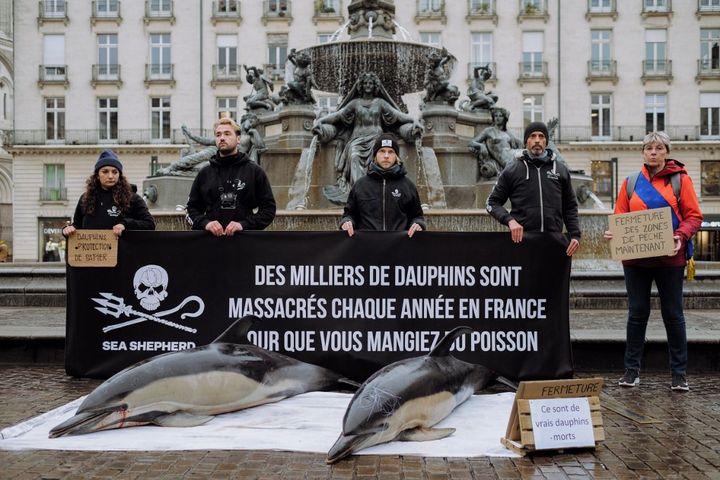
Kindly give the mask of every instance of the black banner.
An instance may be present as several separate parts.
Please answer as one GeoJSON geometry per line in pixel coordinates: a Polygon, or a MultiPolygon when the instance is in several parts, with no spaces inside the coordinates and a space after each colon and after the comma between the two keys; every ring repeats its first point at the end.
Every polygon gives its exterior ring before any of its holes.
{"type": "Polygon", "coordinates": [[[464,324],[476,331],[457,340],[454,353],[458,358],[485,365],[508,377],[522,380],[572,377],[572,362],[568,320],[570,260],[565,253],[567,239],[563,235],[526,233],[522,243],[513,244],[508,233],[455,233],[421,232],[411,239],[403,232],[358,232],[352,239],[343,232],[244,232],[233,237],[214,237],[205,232],[125,232],[119,242],[117,268],[68,268],[66,372],[74,376],[104,378],[135,362],[162,353],[208,344],[237,318],[253,313],[264,320],[249,336],[258,346],[332,369],[360,382],[383,366],[403,358],[423,355],[450,329],[464,324]]]}

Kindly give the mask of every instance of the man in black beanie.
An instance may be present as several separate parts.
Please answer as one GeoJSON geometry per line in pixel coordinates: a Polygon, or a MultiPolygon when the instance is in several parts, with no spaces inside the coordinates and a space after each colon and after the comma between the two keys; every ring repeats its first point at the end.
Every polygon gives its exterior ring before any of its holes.
{"type": "Polygon", "coordinates": [[[356,182],[349,193],[340,224],[341,229],[347,231],[349,236],[353,236],[355,230],[396,231],[407,230],[410,238],[415,232],[427,229],[416,186],[406,177],[407,172],[399,159],[400,152],[397,138],[391,133],[382,133],[376,140],[373,147],[373,161],[369,164],[367,174],[356,182]]]}
{"type": "Polygon", "coordinates": [[[546,124],[541,122],[531,122],[524,131],[524,141],[525,147],[520,157],[506,167],[501,173],[486,203],[486,209],[496,220],[509,227],[513,242],[518,243],[522,241],[524,231],[555,232],[562,232],[564,224],[571,238],[566,250],[567,255],[571,256],[578,250],[581,233],[579,225],[577,200],[571,182],[569,171],[563,162],[558,161],[556,154],[548,148],[549,136],[546,124]],[[503,206],[509,198],[511,205],[510,213],[503,206]]]}

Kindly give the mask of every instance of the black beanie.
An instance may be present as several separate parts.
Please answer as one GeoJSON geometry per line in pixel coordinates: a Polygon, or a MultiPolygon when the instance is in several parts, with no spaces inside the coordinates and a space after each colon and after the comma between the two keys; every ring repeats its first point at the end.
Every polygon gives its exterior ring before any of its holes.
{"type": "Polygon", "coordinates": [[[106,166],[110,166],[115,167],[121,174],[123,168],[121,163],[117,155],[110,149],[107,149],[102,151],[95,165],[95,173],[97,173],[102,167],[106,166]]]}
{"type": "Polygon", "coordinates": [[[389,147],[393,149],[398,157],[400,156],[400,152],[399,147],[396,136],[391,133],[382,133],[376,140],[373,147],[372,160],[374,160],[379,150],[384,147],[389,147]]]}
{"type": "Polygon", "coordinates": [[[527,145],[527,141],[530,136],[533,132],[542,132],[549,143],[549,135],[547,127],[545,123],[541,122],[531,122],[525,129],[524,134],[523,145],[525,146],[527,145]]]}

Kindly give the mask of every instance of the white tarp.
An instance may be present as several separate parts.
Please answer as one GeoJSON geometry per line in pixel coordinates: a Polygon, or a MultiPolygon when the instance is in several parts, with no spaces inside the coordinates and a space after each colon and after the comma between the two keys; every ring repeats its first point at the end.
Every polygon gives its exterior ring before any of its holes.
{"type": "MultiPolygon", "coordinates": [[[[53,439],[48,438],[49,430],[73,415],[84,398],[79,399],[37,417],[0,431],[0,450],[46,449],[59,450],[104,451],[239,450],[275,450],[326,453],[338,437],[346,408],[351,398],[350,394],[314,392],[304,394],[275,403],[217,416],[206,424],[198,427],[178,428],[149,426],[125,428],[53,439]]],[[[474,395],[436,426],[440,428],[456,428],[456,432],[449,437],[439,440],[423,442],[393,442],[361,450],[358,454],[391,455],[413,455],[431,457],[463,457],[486,456],[512,457],[518,456],[500,444],[500,438],[504,436],[514,397],[513,392],[488,395],[474,395]]]]}

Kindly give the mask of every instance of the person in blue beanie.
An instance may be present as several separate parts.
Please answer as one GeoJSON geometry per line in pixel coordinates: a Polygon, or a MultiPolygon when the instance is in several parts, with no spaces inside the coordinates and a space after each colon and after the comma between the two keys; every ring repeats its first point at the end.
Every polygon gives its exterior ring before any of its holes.
{"type": "Polygon", "coordinates": [[[72,223],[63,228],[62,234],[67,237],[73,235],[77,229],[111,229],[118,239],[124,230],[155,230],[155,222],[147,207],[146,203],[138,194],[133,192],[131,185],[123,174],[123,166],[116,154],[110,148],[102,151],[95,165],[93,174],[87,179],[85,192],[81,196],[75,210],[72,223]]]}
{"type": "Polygon", "coordinates": [[[390,133],[382,133],[374,143],[372,161],[369,165],[365,176],[361,178],[352,186],[339,227],[353,237],[355,230],[394,231],[407,230],[409,237],[427,228],[417,189],[413,182],[406,177],[407,171],[399,159],[399,145],[396,137],[390,133]]]}

